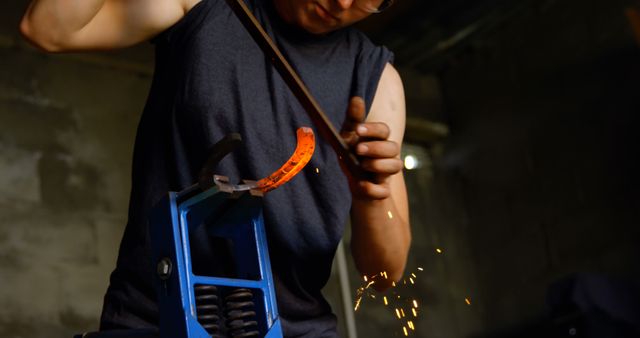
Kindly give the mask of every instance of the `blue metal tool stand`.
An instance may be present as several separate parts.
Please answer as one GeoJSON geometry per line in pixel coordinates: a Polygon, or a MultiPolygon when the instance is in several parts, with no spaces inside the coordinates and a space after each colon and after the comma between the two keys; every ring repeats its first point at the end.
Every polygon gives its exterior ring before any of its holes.
{"type": "Polygon", "coordinates": [[[157,288],[159,296],[160,322],[159,337],[166,338],[227,337],[231,338],[250,337],[262,337],[269,338],[282,337],[282,331],[278,315],[262,212],[261,197],[252,195],[249,191],[245,192],[222,191],[220,185],[215,185],[205,191],[195,194],[188,190],[181,193],[172,192],[155,207],[150,218],[150,234],[153,247],[153,256],[157,264],[157,288]]]}

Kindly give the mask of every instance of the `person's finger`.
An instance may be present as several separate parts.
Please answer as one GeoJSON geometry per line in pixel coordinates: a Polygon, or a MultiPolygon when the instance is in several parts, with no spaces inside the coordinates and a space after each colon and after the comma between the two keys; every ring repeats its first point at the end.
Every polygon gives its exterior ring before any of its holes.
{"type": "Polygon", "coordinates": [[[360,97],[355,96],[351,98],[348,107],[344,123],[342,129],[343,132],[355,131],[357,126],[364,121],[365,117],[365,105],[364,100],[360,97]]]}
{"type": "Polygon", "coordinates": [[[390,129],[387,124],[380,122],[369,122],[365,123],[362,123],[357,126],[356,131],[359,137],[371,139],[377,139],[386,140],[390,135],[390,129]]]}
{"type": "Polygon", "coordinates": [[[364,170],[378,174],[391,175],[395,174],[399,172],[403,169],[403,162],[398,158],[386,158],[382,159],[364,159],[361,161],[361,165],[364,170]]]}
{"type": "Polygon", "coordinates": [[[400,148],[398,144],[394,142],[390,141],[366,141],[358,144],[355,149],[357,155],[368,157],[377,158],[393,158],[398,156],[400,152],[400,148]]]}

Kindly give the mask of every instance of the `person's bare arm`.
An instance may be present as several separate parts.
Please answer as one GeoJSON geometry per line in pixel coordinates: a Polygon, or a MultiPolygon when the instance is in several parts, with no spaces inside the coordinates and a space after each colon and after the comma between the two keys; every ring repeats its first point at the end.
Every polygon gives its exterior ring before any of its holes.
{"type": "Polygon", "coordinates": [[[195,0],[32,0],[20,23],[20,30],[25,37],[37,46],[47,51],[56,52],[64,51],[113,49],[129,46],[148,39],[177,22],[193,4],[195,0]]]}
{"type": "Polygon", "coordinates": [[[405,103],[402,82],[396,70],[389,63],[383,72],[370,112],[364,123],[360,123],[364,116],[364,102],[359,98],[352,98],[348,112],[351,122],[346,124],[342,135],[361,157],[363,169],[373,173],[375,178],[371,181],[350,179],[353,200],[351,213],[352,225],[352,238],[351,242],[352,254],[358,269],[363,275],[371,276],[386,271],[388,280],[378,278],[376,284],[378,290],[384,289],[403,276],[411,240],[407,195],[402,171],[403,163],[399,156],[405,127],[405,103]]]}

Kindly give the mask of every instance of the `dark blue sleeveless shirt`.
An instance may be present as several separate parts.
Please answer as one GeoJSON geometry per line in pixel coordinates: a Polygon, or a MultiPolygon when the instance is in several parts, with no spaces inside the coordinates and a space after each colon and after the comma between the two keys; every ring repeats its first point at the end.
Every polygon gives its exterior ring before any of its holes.
{"type": "MultiPolygon", "coordinates": [[[[135,146],[129,219],[121,245],[117,265],[105,298],[101,327],[105,329],[154,326],[157,320],[156,298],[152,285],[153,268],[150,258],[147,218],[150,208],[169,191],[179,191],[196,182],[198,173],[211,146],[228,133],[237,132],[243,136],[243,145],[215,168],[215,173],[228,176],[236,183],[241,179],[259,179],[273,172],[288,159],[296,145],[296,129],[301,126],[314,126],[303,109],[223,0],[202,0],[182,20],[154,39],[156,46],[156,69],[148,100],[139,125],[135,146]]],[[[345,177],[341,171],[335,154],[327,143],[318,138],[315,154],[305,169],[289,183],[264,196],[264,214],[279,311],[286,337],[337,337],[335,317],[320,292],[329,277],[335,250],[341,238],[350,208],[351,198],[345,177]]],[[[355,95],[364,97],[369,108],[384,66],[393,58],[387,48],[375,46],[359,31],[349,28],[321,36],[309,34],[280,21],[270,0],[247,0],[248,4],[338,129],[343,123],[349,98],[355,95]]]]}

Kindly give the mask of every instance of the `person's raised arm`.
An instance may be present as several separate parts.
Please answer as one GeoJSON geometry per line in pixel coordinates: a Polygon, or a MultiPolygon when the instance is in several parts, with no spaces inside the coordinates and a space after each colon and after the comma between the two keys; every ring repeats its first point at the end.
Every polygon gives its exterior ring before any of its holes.
{"type": "Polygon", "coordinates": [[[195,0],[32,0],[24,15],[20,24],[20,30],[27,39],[40,48],[52,52],[83,50],[99,50],[119,48],[129,46],[148,39],[177,22],[193,4],[195,0]]]}
{"type": "Polygon", "coordinates": [[[351,249],[356,266],[361,273],[368,276],[386,272],[387,280],[378,278],[375,287],[380,291],[390,286],[392,281],[398,281],[403,275],[411,240],[407,195],[402,171],[403,163],[399,156],[405,127],[405,101],[402,83],[399,75],[393,66],[387,64],[383,73],[369,114],[363,124],[365,105],[361,98],[353,98],[350,103],[347,122],[343,129],[343,136],[361,158],[361,166],[374,177],[370,180],[356,180],[350,177],[350,184],[353,197],[351,216],[352,232],[351,249]]]}

